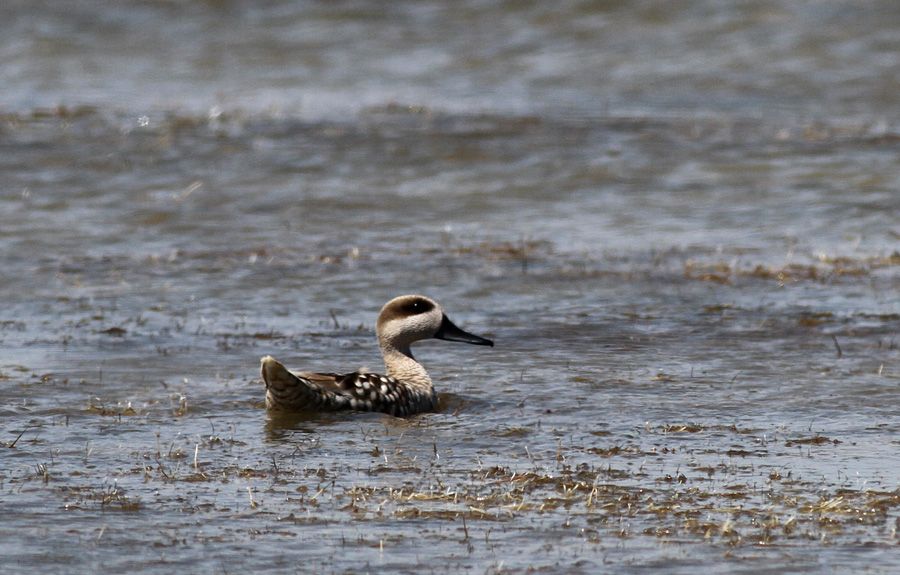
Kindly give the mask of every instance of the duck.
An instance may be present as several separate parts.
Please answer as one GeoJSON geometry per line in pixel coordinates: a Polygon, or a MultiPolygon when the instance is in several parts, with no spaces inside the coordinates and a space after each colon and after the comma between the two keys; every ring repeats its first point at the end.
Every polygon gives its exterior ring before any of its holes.
{"type": "Polygon", "coordinates": [[[380,412],[402,417],[424,412],[434,411],[437,407],[437,395],[428,372],[412,355],[411,344],[430,338],[493,347],[492,340],[464,331],[450,320],[436,301],[423,295],[401,295],[390,300],[381,308],[376,325],[376,334],[385,365],[385,375],[362,370],[346,373],[292,372],[270,355],[261,358],[261,375],[266,388],[266,409],[271,412],[302,412],[363,411],[380,412]]]}

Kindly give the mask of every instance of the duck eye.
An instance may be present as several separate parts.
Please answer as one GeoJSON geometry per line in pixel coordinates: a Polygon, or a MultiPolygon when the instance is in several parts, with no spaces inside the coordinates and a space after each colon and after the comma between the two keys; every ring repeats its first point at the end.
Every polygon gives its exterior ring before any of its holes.
{"type": "Polygon", "coordinates": [[[429,311],[433,308],[432,304],[424,300],[415,300],[408,303],[403,306],[403,310],[407,313],[412,315],[417,314],[425,313],[429,311]]]}

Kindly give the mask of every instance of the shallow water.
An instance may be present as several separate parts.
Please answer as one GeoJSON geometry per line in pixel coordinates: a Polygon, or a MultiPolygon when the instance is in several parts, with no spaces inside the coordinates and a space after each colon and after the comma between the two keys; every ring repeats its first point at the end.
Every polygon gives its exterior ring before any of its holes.
{"type": "Polygon", "coordinates": [[[0,407],[1,554],[18,572],[121,571],[476,572],[739,572],[897,571],[900,515],[900,195],[897,9],[890,3],[681,3],[677,10],[638,3],[499,4],[425,4],[133,3],[118,11],[89,1],[65,4],[5,3],[2,11],[0,94],[0,407]],[[416,291],[438,298],[457,324],[496,341],[495,349],[426,341],[416,348],[442,395],[441,411],[404,420],[373,414],[272,417],[263,410],[257,360],[268,353],[299,369],[329,370],[381,366],[373,331],[376,312],[387,298],[416,291]]]}

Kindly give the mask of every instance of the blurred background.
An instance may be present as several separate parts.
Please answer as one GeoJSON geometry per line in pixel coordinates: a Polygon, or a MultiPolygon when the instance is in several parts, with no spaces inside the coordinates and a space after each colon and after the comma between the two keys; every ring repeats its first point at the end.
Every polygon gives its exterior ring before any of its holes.
{"type": "Polygon", "coordinates": [[[107,3],[78,0],[69,3],[9,1],[2,8],[3,105],[7,111],[30,111],[38,107],[91,105],[104,111],[130,113],[175,112],[197,116],[236,111],[317,120],[349,119],[366,110],[395,104],[451,113],[590,118],[618,115],[732,114],[751,117],[891,121],[897,117],[897,28],[900,15],[893,2],[672,2],[565,1],[549,5],[538,2],[244,2],[240,1],[107,3]]]}

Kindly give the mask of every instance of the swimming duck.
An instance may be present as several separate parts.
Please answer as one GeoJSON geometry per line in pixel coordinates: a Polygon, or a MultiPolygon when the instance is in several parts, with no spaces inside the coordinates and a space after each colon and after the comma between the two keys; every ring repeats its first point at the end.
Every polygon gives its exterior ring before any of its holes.
{"type": "Polygon", "coordinates": [[[437,302],[422,295],[404,295],[392,299],[383,306],[377,319],[376,332],[386,368],[386,375],[359,371],[344,374],[330,373],[291,372],[269,355],[261,358],[261,374],[266,386],[266,408],[272,411],[326,411],[349,410],[385,412],[399,417],[436,409],[437,399],[431,379],[423,366],[414,359],[409,346],[416,341],[433,338],[479,345],[494,346],[491,340],[466,332],[451,322],[437,302]]]}

